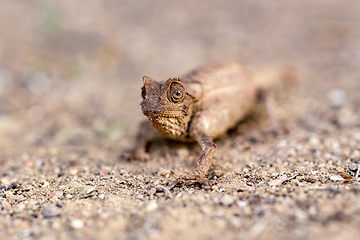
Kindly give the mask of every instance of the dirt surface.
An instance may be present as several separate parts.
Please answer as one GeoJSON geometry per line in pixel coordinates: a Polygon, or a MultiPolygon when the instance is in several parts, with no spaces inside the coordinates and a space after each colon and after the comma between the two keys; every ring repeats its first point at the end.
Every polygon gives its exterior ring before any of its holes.
{"type": "Polygon", "coordinates": [[[27,1],[3,0],[0,7],[0,239],[358,239],[360,234],[360,192],[358,179],[360,163],[360,6],[359,1],[312,0],[296,1],[160,1],[27,1]],[[141,77],[145,75],[161,80],[181,75],[194,68],[209,62],[233,60],[256,66],[291,64],[298,70],[298,84],[292,91],[277,95],[275,111],[287,129],[287,134],[276,137],[271,134],[267,123],[260,114],[256,114],[216,141],[218,147],[209,175],[212,185],[209,190],[190,182],[177,183],[177,177],[193,170],[202,150],[195,144],[181,144],[161,139],[150,145],[149,151],[153,159],[147,162],[128,162],[118,156],[133,145],[138,125],[145,118],[139,109],[141,77]]]}

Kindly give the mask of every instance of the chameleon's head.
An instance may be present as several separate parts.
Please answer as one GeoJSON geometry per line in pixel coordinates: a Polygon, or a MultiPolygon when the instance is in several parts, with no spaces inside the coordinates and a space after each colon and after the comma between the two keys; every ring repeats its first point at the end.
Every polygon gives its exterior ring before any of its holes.
{"type": "Polygon", "coordinates": [[[196,101],[195,98],[188,93],[181,82],[181,80],[177,78],[170,78],[166,81],[162,82],[156,82],[150,78],[143,76],[143,82],[144,86],[142,88],[142,99],[141,107],[143,112],[150,120],[160,118],[182,118],[191,115],[191,105],[196,101]]]}

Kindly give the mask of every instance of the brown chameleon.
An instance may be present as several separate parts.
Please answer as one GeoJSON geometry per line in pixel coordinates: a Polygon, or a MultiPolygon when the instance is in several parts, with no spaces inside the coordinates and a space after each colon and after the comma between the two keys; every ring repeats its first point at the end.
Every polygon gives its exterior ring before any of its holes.
{"type": "Polygon", "coordinates": [[[144,75],[143,80],[141,109],[149,121],[143,122],[134,148],[127,158],[145,160],[151,158],[146,152],[146,146],[151,138],[151,131],[155,128],[166,137],[175,140],[185,142],[198,142],[203,151],[196,168],[192,174],[185,179],[192,179],[204,185],[209,185],[206,176],[216,149],[213,140],[233,127],[252,110],[258,101],[262,101],[265,105],[275,132],[280,132],[277,122],[272,114],[271,106],[267,97],[267,91],[277,78],[282,78],[282,71],[276,71],[265,77],[237,63],[229,63],[227,64],[216,64],[203,67],[193,71],[181,78],[170,78],[166,81],[158,82],[144,75]]]}

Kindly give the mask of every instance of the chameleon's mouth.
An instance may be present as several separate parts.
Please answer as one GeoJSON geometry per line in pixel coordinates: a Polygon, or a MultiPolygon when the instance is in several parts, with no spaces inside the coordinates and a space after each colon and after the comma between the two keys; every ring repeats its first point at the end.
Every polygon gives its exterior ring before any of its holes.
{"type": "Polygon", "coordinates": [[[172,118],[177,117],[181,115],[181,112],[177,111],[166,111],[151,109],[143,109],[143,114],[149,118],[150,118],[155,120],[159,118],[172,118]]]}
{"type": "Polygon", "coordinates": [[[141,107],[143,114],[149,118],[156,119],[157,117],[168,118],[173,118],[180,117],[183,115],[187,115],[184,108],[178,107],[175,108],[167,106],[159,106],[159,104],[153,105],[152,106],[143,102],[141,103],[141,107]]]}

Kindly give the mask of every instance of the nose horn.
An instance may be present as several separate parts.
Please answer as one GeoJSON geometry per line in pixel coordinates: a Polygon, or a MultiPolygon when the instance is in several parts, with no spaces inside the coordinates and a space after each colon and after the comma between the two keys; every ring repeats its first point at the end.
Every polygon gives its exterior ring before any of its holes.
{"type": "Polygon", "coordinates": [[[155,81],[150,78],[146,76],[142,76],[144,77],[142,78],[145,85],[145,82],[147,84],[156,83],[156,81],[155,81]]]}
{"type": "Polygon", "coordinates": [[[144,76],[143,79],[143,83],[145,87],[146,88],[150,87],[151,88],[159,88],[160,84],[160,83],[157,82],[146,76],[144,76]]]}

